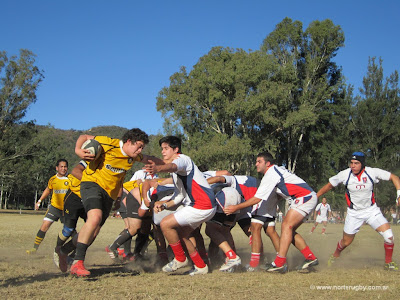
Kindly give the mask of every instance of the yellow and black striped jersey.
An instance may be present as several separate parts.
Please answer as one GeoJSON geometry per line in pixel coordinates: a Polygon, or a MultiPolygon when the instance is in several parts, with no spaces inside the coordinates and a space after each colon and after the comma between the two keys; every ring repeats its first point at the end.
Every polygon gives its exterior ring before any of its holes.
{"type": "Polygon", "coordinates": [[[141,161],[144,155],[140,154],[136,158],[132,158],[125,154],[122,149],[123,143],[121,139],[113,139],[106,136],[96,136],[95,138],[101,145],[103,149],[101,156],[94,161],[90,162],[86,169],[84,171],[82,177],[82,181],[95,182],[107,192],[112,199],[116,200],[118,196],[118,193],[123,183],[126,173],[132,166],[135,161],[141,161]]]}

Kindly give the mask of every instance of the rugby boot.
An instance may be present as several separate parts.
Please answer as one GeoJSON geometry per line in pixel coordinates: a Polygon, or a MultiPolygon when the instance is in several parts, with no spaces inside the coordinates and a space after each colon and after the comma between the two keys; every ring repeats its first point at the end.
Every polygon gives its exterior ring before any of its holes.
{"type": "Polygon", "coordinates": [[[78,277],[86,277],[90,276],[90,271],[86,270],[83,260],[78,260],[77,262],[72,265],[70,271],[71,275],[75,275],[78,277]]]}
{"type": "Polygon", "coordinates": [[[265,271],[275,273],[283,273],[281,274],[288,272],[288,267],[286,263],[280,267],[277,267],[273,261],[272,263],[266,264],[265,269],[265,271]]]}
{"type": "Polygon", "coordinates": [[[328,260],[328,267],[332,267],[332,266],[335,262],[337,258],[338,257],[332,256],[334,255],[331,255],[328,260]]]}
{"type": "Polygon", "coordinates": [[[31,255],[32,254],[36,254],[37,250],[36,248],[32,248],[28,250],[26,250],[26,251],[27,254],[31,255]]]}
{"type": "Polygon", "coordinates": [[[259,272],[261,270],[259,266],[255,267],[251,267],[250,265],[246,265],[245,268],[246,272],[259,272]]]}
{"type": "Polygon", "coordinates": [[[118,250],[115,250],[111,249],[108,245],[105,249],[106,253],[107,252],[109,256],[113,261],[117,263],[120,262],[118,255],[118,250]]]}
{"type": "Polygon", "coordinates": [[[199,275],[203,275],[208,274],[209,270],[207,264],[205,267],[201,268],[198,267],[194,265],[194,268],[187,273],[188,275],[192,276],[199,275]]]}
{"type": "Polygon", "coordinates": [[[386,264],[384,266],[385,270],[392,271],[398,271],[398,267],[396,263],[392,262],[388,263],[384,263],[386,264]]]}
{"type": "Polygon", "coordinates": [[[189,265],[189,261],[186,257],[185,260],[186,261],[180,262],[178,261],[174,258],[172,261],[165,265],[162,269],[163,272],[173,272],[180,268],[185,267],[189,265]]]}
{"type": "Polygon", "coordinates": [[[301,265],[297,267],[297,270],[304,270],[310,267],[311,267],[315,266],[319,264],[319,262],[317,258],[313,259],[306,259],[301,265]]]}
{"type": "Polygon", "coordinates": [[[237,257],[233,259],[229,259],[227,258],[225,263],[221,266],[219,270],[223,272],[231,272],[235,270],[233,269],[237,266],[241,265],[241,259],[239,256],[235,256],[237,257]]]}
{"type": "Polygon", "coordinates": [[[59,268],[63,273],[67,272],[68,268],[67,257],[67,255],[62,253],[60,245],[59,247],[58,245],[55,249],[53,257],[54,262],[59,268]]]}

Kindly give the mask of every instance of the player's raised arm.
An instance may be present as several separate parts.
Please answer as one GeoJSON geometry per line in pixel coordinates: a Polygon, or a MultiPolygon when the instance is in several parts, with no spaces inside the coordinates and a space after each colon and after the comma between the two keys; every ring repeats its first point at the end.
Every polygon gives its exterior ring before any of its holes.
{"type": "Polygon", "coordinates": [[[159,173],[163,172],[165,173],[169,173],[176,172],[178,169],[177,165],[173,163],[161,164],[156,164],[154,161],[150,160],[149,161],[145,166],[146,171],[151,174],[159,173]]]}
{"type": "Polygon", "coordinates": [[[213,176],[215,177],[211,177],[207,178],[207,182],[210,184],[219,183],[226,183],[226,181],[225,177],[221,176],[213,176]]]}
{"type": "Polygon", "coordinates": [[[254,205],[260,202],[262,199],[256,197],[252,197],[246,201],[236,205],[232,205],[228,206],[223,209],[225,214],[229,215],[232,214],[238,210],[240,210],[254,205]]]}
{"type": "Polygon", "coordinates": [[[399,205],[400,205],[400,178],[396,175],[392,173],[391,172],[390,180],[394,185],[397,191],[396,204],[399,205]]]}
{"type": "Polygon", "coordinates": [[[328,183],[320,189],[317,193],[317,196],[318,198],[332,189],[333,189],[333,185],[330,183],[328,183]]]}

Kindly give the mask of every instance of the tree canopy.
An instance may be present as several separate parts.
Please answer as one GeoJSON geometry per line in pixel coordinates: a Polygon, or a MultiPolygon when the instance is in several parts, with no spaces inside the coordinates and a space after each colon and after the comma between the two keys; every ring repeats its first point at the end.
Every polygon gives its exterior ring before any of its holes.
{"type": "MultiPolygon", "coordinates": [[[[161,89],[157,97],[157,109],[164,117],[164,133],[180,136],[184,140],[183,151],[192,157],[197,165],[210,169],[226,169],[235,174],[257,176],[254,166],[256,154],[263,151],[270,151],[278,162],[307,181],[316,191],[325,184],[330,176],[347,167],[350,154],[355,151],[363,151],[367,156],[367,165],[398,173],[400,166],[399,140],[400,110],[399,78],[397,71],[385,78],[381,58],[371,57],[368,62],[362,88],[356,93],[353,86],[347,83],[342,68],[336,64],[335,57],[345,44],[344,31],[330,20],[314,21],[304,29],[302,22],[285,18],[261,42],[260,49],[253,51],[220,46],[211,48],[194,66],[183,66],[171,76],[169,85],[161,89]]],[[[36,91],[44,76],[35,63],[35,55],[27,50],[21,50],[19,56],[7,57],[6,52],[0,52],[0,168],[1,204],[6,198],[15,205],[33,206],[34,195],[43,190],[49,177],[54,173],[54,163],[59,157],[68,158],[71,168],[79,160],[74,152],[75,141],[80,134],[103,135],[120,138],[126,129],[115,126],[100,126],[87,131],[59,130],[49,126],[38,126],[32,122],[21,122],[27,108],[37,100],[36,91]]],[[[395,191],[391,183],[381,183],[376,191],[376,196],[381,207],[388,208],[394,205],[395,191]]],[[[326,195],[333,208],[342,209],[346,206],[342,187],[326,195]]],[[[152,136],[144,152],[158,156],[160,152],[158,142],[161,135],[152,136]]],[[[127,176],[127,180],[137,168],[139,164],[127,176]]]]}

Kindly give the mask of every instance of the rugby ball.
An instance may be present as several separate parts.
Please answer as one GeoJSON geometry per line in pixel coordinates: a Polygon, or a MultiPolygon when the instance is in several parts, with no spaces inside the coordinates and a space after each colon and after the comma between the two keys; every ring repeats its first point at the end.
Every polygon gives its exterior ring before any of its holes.
{"type": "MultiPolygon", "coordinates": [[[[216,200],[219,205],[220,208],[222,209],[228,206],[232,205],[236,205],[241,203],[241,197],[237,190],[235,188],[229,187],[225,187],[216,194],[216,200]]],[[[235,215],[241,211],[239,210],[234,213],[235,215]]]]}
{"type": "Polygon", "coordinates": [[[94,139],[90,139],[86,141],[85,141],[82,146],[82,147],[80,148],[85,149],[91,152],[91,154],[95,155],[94,161],[95,160],[100,157],[100,156],[102,152],[102,147],[100,143],[96,140],[94,139]]]}

